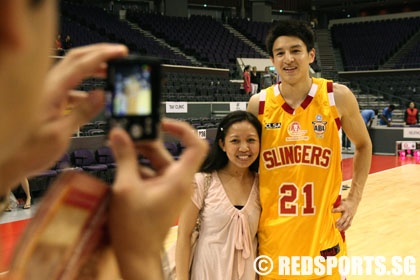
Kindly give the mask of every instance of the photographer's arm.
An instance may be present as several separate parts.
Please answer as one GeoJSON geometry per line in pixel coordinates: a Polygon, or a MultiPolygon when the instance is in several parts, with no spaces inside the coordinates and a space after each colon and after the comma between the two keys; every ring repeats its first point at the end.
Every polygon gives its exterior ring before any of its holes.
{"type": "Polygon", "coordinates": [[[175,161],[166,149],[161,141],[145,142],[140,142],[135,146],[126,132],[121,129],[113,129],[110,135],[111,145],[113,149],[117,164],[117,173],[110,205],[109,227],[112,245],[115,251],[122,278],[126,280],[133,279],[162,279],[162,271],[160,255],[166,235],[170,226],[174,224],[182,208],[190,197],[192,189],[191,184],[194,175],[201,165],[207,153],[208,145],[206,141],[199,139],[192,127],[185,123],[172,120],[164,120],[161,125],[165,131],[180,139],[186,147],[179,159],[175,161]],[[151,161],[154,171],[138,165],[137,160],[136,148],[151,161]]]}

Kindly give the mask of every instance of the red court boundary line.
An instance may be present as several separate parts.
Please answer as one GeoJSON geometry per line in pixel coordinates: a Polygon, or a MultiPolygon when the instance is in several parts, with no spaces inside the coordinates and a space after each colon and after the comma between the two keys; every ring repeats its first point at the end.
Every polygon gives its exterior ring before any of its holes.
{"type": "Polygon", "coordinates": [[[26,226],[31,219],[27,219],[25,220],[21,220],[13,222],[0,224],[0,271],[1,272],[7,271],[12,255],[14,248],[26,226]]]}

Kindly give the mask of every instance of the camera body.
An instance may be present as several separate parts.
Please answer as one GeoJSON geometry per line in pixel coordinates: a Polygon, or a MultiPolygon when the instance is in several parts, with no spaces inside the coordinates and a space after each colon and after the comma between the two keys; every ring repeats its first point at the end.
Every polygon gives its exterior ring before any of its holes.
{"type": "Polygon", "coordinates": [[[120,127],[126,130],[133,140],[137,141],[157,138],[159,129],[160,117],[161,77],[161,63],[159,59],[134,55],[131,55],[124,58],[116,59],[108,61],[108,71],[106,102],[106,114],[110,127],[120,127]]]}

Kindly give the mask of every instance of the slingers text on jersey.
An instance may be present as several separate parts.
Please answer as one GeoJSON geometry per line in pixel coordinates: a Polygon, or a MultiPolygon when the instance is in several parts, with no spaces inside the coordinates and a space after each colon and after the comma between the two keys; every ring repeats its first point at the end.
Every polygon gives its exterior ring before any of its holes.
{"type": "Polygon", "coordinates": [[[324,168],[328,168],[330,164],[331,160],[332,151],[329,147],[325,148],[320,146],[315,145],[301,144],[294,145],[280,146],[262,151],[261,155],[263,160],[264,165],[266,169],[272,169],[279,168],[284,166],[297,165],[306,165],[319,167],[324,168]]]}

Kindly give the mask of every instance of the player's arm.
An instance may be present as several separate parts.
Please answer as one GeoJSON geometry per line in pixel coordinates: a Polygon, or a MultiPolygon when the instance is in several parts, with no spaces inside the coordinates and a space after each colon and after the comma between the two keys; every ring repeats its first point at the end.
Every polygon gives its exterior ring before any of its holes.
{"type": "Polygon", "coordinates": [[[253,114],[258,117],[259,101],[259,94],[254,94],[256,95],[251,96],[247,107],[247,111],[253,114]]]}
{"type": "Polygon", "coordinates": [[[357,101],[354,95],[346,86],[338,84],[334,84],[334,95],[336,104],[341,120],[342,128],[350,140],[355,146],[355,151],[353,161],[353,177],[349,194],[345,200],[334,211],[343,213],[341,218],[337,222],[337,227],[341,230],[345,230],[349,227],[359,205],[370,168],[372,155],[372,144],[366,127],[360,113],[357,101]]]}

